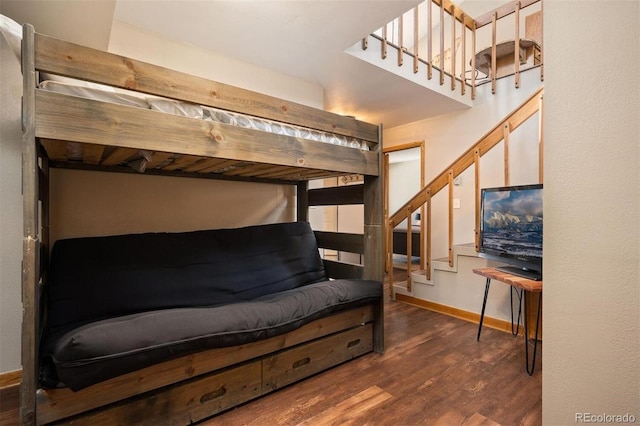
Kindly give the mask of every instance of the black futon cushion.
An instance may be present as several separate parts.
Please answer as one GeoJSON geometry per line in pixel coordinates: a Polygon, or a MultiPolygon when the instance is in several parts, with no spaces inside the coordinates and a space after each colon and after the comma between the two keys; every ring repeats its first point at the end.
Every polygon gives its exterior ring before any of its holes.
{"type": "Polygon", "coordinates": [[[267,338],[291,331],[307,323],[337,311],[379,301],[382,295],[381,282],[364,280],[334,280],[316,283],[294,289],[265,296],[252,301],[231,304],[208,308],[185,308],[153,311],[100,321],[77,328],[55,339],[48,351],[57,371],[58,379],[73,390],[78,390],[95,383],[166,360],[207,349],[240,345],[267,338]]]}
{"type": "Polygon", "coordinates": [[[381,300],[382,283],[362,280],[327,280],[313,231],[306,221],[239,228],[178,233],[155,233],[60,240],[53,247],[47,293],[48,317],[44,340],[41,348],[43,372],[41,380],[44,387],[63,384],[74,390],[160,362],[205,349],[232,346],[270,337],[290,331],[308,322],[337,311],[381,300]]]}
{"type": "Polygon", "coordinates": [[[99,320],[152,310],[182,307],[209,306],[239,302],[327,279],[313,232],[307,222],[293,222],[232,229],[208,230],[178,233],[153,233],[67,239],[57,241],[52,249],[50,275],[47,288],[48,298],[48,326],[53,330],[68,326],[76,326],[99,320]]]}

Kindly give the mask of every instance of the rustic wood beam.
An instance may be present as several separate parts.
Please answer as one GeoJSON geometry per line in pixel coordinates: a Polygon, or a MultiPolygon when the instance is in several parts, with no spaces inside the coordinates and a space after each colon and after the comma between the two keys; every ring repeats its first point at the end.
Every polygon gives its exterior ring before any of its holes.
{"type": "Polygon", "coordinates": [[[125,151],[102,164],[112,165],[125,160],[127,152],[134,153],[141,149],[204,157],[213,157],[225,159],[369,175],[378,175],[378,157],[375,151],[362,151],[354,148],[333,146],[314,141],[197,119],[162,113],[155,111],[112,104],[40,90],[35,95],[38,114],[35,118],[37,137],[98,145],[104,145],[135,150],[125,151]],[[341,150],[340,160],[336,161],[336,150],[341,150]],[[63,118],[73,116],[72,122],[63,118]]]}
{"type": "Polygon", "coordinates": [[[21,358],[23,370],[20,392],[20,425],[35,425],[36,417],[36,409],[35,392],[38,380],[38,370],[39,314],[40,253],[40,232],[38,220],[39,181],[38,153],[36,144],[35,119],[36,105],[35,94],[36,80],[35,65],[34,28],[27,24],[23,28],[22,52],[21,59],[23,78],[22,119],[23,134],[22,141],[22,169],[23,219],[22,299],[22,335],[21,358]]]}
{"type": "Polygon", "coordinates": [[[360,184],[352,185],[313,189],[309,190],[309,206],[342,205],[363,204],[364,198],[364,185],[360,184]]]}
{"type": "Polygon", "coordinates": [[[205,105],[300,126],[307,127],[366,140],[377,144],[377,126],[359,121],[354,118],[336,114],[229,85],[113,54],[67,42],[39,34],[35,34],[35,45],[36,49],[35,68],[41,71],[141,92],[205,105]],[[99,68],[94,65],[100,63],[99,68]],[[173,84],[167,85],[170,80],[173,84]]]}
{"type": "Polygon", "coordinates": [[[363,234],[345,233],[322,231],[314,231],[316,237],[317,243],[320,248],[324,248],[360,254],[364,254],[364,238],[363,234]]]}

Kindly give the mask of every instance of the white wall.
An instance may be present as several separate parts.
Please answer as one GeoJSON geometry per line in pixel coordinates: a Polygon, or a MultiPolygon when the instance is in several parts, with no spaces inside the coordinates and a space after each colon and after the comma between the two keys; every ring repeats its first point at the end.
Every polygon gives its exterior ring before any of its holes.
{"type": "Polygon", "coordinates": [[[193,46],[171,40],[121,22],[114,21],[111,32],[111,37],[108,50],[114,53],[206,78],[322,109],[324,105],[324,89],[318,84],[298,79],[249,63],[233,59],[193,46]]]}
{"type": "Polygon", "coordinates": [[[28,23],[34,26],[35,30],[41,33],[68,41],[103,50],[107,49],[116,2],[116,0],[95,0],[89,1],[67,0],[1,0],[0,5],[0,13],[21,24],[28,23]]]}
{"type": "Polygon", "coordinates": [[[393,162],[389,164],[389,173],[388,177],[391,190],[389,194],[389,213],[390,215],[397,211],[404,203],[419,191],[420,187],[420,170],[421,164],[418,153],[418,159],[406,161],[393,162]]]}
{"type": "Polygon", "coordinates": [[[635,1],[581,2],[547,1],[544,6],[544,39],[550,41],[545,52],[545,239],[544,243],[545,271],[543,311],[543,425],[568,425],[576,423],[576,413],[635,415],[635,423],[640,422],[640,132],[640,87],[637,73],[640,68],[640,3],[635,1]]]}
{"type": "Polygon", "coordinates": [[[59,239],[66,238],[148,232],[177,232],[204,229],[226,228],[295,220],[295,186],[188,178],[180,178],[140,174],[100,173],[78,170],[52,169],[50,187],[52,198],[50,213],[51,228],[50,237],[52,243],[59,239]]]}
{"type": "Polygon", "coordinates": [[[21,327],[21,269],[23,228],[22,223],[21,170],[22,137],[20,119],[20,100],[22,93],[22,77],[19,64],[3,37],[0,36],[0,99],[1,97],[0,110],[0,372],[16,370],[20,368],[21,327]]]}

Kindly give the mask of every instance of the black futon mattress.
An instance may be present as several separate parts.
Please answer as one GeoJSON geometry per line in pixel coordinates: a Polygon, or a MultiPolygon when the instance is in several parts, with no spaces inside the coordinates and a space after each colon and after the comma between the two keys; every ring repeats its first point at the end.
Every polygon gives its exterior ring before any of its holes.
{"type": "Polygon", "coordinates": [[[47,323],[41,350],[42,382],[43,387],[64,386],[77,390],[116,376],[197,351],[243,344],[288,332],[316,319],[338,311],[374,302],[381,302],[382,286],[379,281],[359,280],[327,280],[313,232],[306,221],[239,228],[176,233],[157,233],[58,240],[52,249],[50,275],[47,288],[47,323]]]}

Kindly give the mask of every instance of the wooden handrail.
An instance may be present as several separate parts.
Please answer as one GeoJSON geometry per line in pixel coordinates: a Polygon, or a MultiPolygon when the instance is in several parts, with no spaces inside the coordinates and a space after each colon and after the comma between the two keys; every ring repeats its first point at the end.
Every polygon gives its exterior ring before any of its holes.
{"type": "MultiPolygon", "coordinates": [[[[537,112],[542,110],[542,101],[544,89],[540,88],[525,101],[496,125],[468,149],[441,173],[425,186],[421,190],[389,217],[387,225],[388,238],[391,238],[391,230],[406,219],[410,222],[411,213],[420,208],[427,207],[426,219],[427,223],[427,235],[426,276],[430,280],[431,250],[431,198],[445,187],[449,187],[449,264],[453,266],[453,220],[452,216],[453,180],[474,164],[476,181],[475,211],[476,221],[475,231],[476,249],[478,244],[479,215],[480,211],[479,188],[479,163],[480,157],[487,153],[501,141],[509,139],[510,133],[524,123],[537,112]]],[[[408,250],[407,263],[407,290],[411,291],[411,267],[410,250],[408,250]]],[[[391,242],[387,248],[387,258],[391,264],[393,247],[391,242]]],[[[505,179],[508,184],[509,177],[507,159],[505,159],[505,179]]],[[[410,245],[411,234],[407,234],[407,245],[410,245]]],[[[390,273],[390,287],[392,284],[392,273],[390,273]]],[[[508,144],[505,149],[508,156],[508,144]]],[[[540,135],[540,145],[543,139],[540,135]]],[[[539,163],[542,167],[542,157],[539,163]]]]}
{"type": "Polygon", "coordinates": [[[428,189],[432,197],[446,186],[448,182],[448,174],[451,169],[455,178],[473,164],[474,151],[478,148],[480,157],[485,154],[499,142],[503,139],[504,132],[503,128],[506,124],[513,131],[539,110],[539,98],[543,95],[544,89],[540,88],[535,92],[524,102],[501,121],[482,137],[442,172],[394,213],[390,216],[389,221],[391,225],[396,226],[406,218],[405,214],[407,210],[414,211],[425,203],[428,189]]]}
{"type": "Polygon", "coordinates": [[[480,16],[475,19],[476,28],[480,28],[487,25],[491,24],[495,12],[497,15],[497,19],[500,19],[510,15],[516,12],[518,6],[517,3],[520,3],[519,8],[523,9],[542,0],[522,0],[518,1],[512,1],[499,7],[480,16]]]}
{"type": "Polygon", "coordinates": [[[453,10],[452,16],[454,16],[456,20],[464,24],[465,27],[471,30],[475,24],[475,21],[466,14],[457,6],[450,0],[431,0],[435,5],[440,6],[448,13],[453,10]]]}

